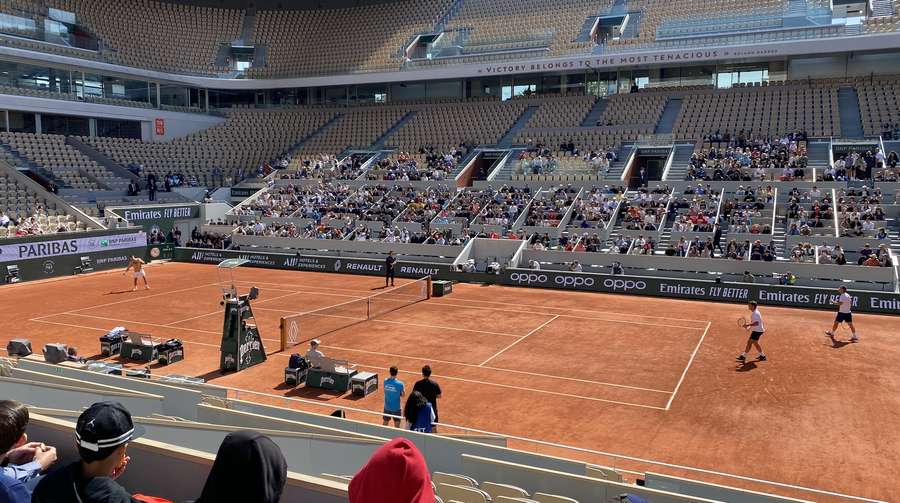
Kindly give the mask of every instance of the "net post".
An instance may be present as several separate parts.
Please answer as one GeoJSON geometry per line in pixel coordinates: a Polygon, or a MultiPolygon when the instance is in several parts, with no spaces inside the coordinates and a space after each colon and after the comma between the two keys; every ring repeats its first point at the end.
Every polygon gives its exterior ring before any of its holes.
{"type": "Polygon", "coordinates": [[[431,275],[430,275],[426,277],[427,284],[426,299],[431,299],[432,295],[433,287],[433,279],[431,275]]]}
{"type": "Polygon", "coordinates": [[[281,317],[280,320],[280,351],[284,352],[287,348],[287,332],[285,327],[286,325],[284,317],[281,317]]]}

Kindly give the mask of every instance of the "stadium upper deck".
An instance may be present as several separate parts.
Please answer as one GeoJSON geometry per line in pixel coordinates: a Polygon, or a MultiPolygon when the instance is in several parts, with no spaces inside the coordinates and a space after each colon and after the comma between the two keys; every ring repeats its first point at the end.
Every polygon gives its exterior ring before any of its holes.
{"type": "MultiPolygon", "coordinates": [[[[168,73],[261,79],[394,71],[451,66],[462,63],[488,63],[487,72],[498,62],[524,62],[569,57],[581,58],[645,52],[652,57],[632,59],[633,63],[678,63],[682,60],[730,60],[736,57],[778,55],[780,51],[715,50],[724,48],[755,47],[768,42],[798,47],[798,42],[835,38],[866,40],[865,49],[889,48],[895,43],[869,36],[896,32],[898,19],[896,6],[885,0],[835,7],[817,0],[769,0],[749,3],[730,0],[703,2],[693,0],[588,2],[584,0],[549,2],[501,0],[405,0],[347,7],[283,10],[214,8],[150,0],[133,1],[124,12],[114,0],[14,0],[0,5],[0,39],[8,46],[168,73]],[[674,60],[659,56],[662,51],[680,51],[682,55],[674,60]],[[337,26],[353,26],[350,35],[337,26]]],[[[820,45],[815,51],[852,50],[820,45]]]]}

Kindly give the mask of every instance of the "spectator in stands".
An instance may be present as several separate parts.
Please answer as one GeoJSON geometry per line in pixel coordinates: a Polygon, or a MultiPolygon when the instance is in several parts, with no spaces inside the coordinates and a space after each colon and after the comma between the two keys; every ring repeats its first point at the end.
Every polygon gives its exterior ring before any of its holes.
{"type": "Polygon", "coordinates": [[[131,181],[128,186],[127,191],[127,195],[130,196],[134,196],[138,195],[140,190],[139,187],[136,182],[132,181],[131,181]]]}
{"type": "Polygon", "coordinates": [[[436,424],[439,420],[437,400],[442,397],[442,391],[439,385],[431,379],[432,370],[429,365],[425,365],[422,369],[423,378],[415,383],[414,387],[414,391],[419,391],[432,406],[434,411],[434,421],[435,425],[433,429],[436,433],[437,429],[436,424]]]}
{"type": "Polygon", "coordinates": [[[744,271],[743,277],[742,278],[742,282],[747,283],[753,283],[755,282],[755,278],[752,273],[749,272],[751,271],[744,271]]]}
{"type": "Polygon", "coordinates": [[[569,266],[569,271],[572,272],[582,272],[583,269],[580,263],[577,260],[572,262],[569,266]]]}
{"type": "Polygon", "coordinates": [[[428,468],[425,459],[413,443],[403,438],[398,438],[388,442],[378,449],[350,482],[348,492],[350,503],[434,503],[435,497],[428,468]]]}
{"type": "Polygon", "coordinates": [[[389,368],[390,377],[386,378],[383,385],[384,393],[383,425],[387,426],[390,420],[393,420],[395,427],[399,428],[402,415],[401,400],[405,393],[405,386],[403,382],[397,379],[398,369],[395,365],[389,368]]]}
{"type": "Polygon", "coordinates": [[[0,402],[0,473],[4,477],[3,484],[9,492],[18,496],[20,493],[28,496],[24,501],[30,501],[31,490],[37,483],[41,476],[57,459],[56,449],[39,442],[28,442],[26,430],[29,419],[29,413],[27,407],[18,401],[4,400],[0,402]]]}
{"type": "Polygon", "coordinates": [[[419,432],[426,433],[430,433],[435,432],[435,427],[437,419],[436,412],[433,406],[420,391],[414,390],[407,400],[404,409],[404,416],[407,421],[408,429],[419,432]]]}
{"type": "Polygon", "coordinates": [[[130,459],[126,454],[128,444],[134,436],[134,427],[130,413],[121,404],[113,402],[100,402],[94,404],[81,414],[76,422],[75,441],[80,459],[45,476],[37,486],[33,495],[33,503],[81,502],[86,503],[137,503],[126,490],[115,481],[125,470],[130,459]]]}
{"type": "Polygon", "coordinates": [[[252,503],[279,503],[287,478],[287,463],[280,449],[269,437],[254,431],[237,431],[227,435],[220,446],[206,482],[199,498],[195,503],[217,503],[230,501],[252,503]]]}
{"type": "Polygon", "coordinates": [[[147,184],[148,196],[150,201],[156,201],[157,183],[157,179],[155,174],[151,173],[147,177],[147,184]]]}
{"type": "Polygon", "coordinates": [[[528,262],[528,268],[534,270],[540,270],[540,264],[536,260],[530,259],[528,262]]]}
{"type": "Polygon", "coordinates": [[[0,227],[4,227],[5,228],[9,227],[9,226],[11,222],[10,217],[4,212],[0,211],[0,227]]]}

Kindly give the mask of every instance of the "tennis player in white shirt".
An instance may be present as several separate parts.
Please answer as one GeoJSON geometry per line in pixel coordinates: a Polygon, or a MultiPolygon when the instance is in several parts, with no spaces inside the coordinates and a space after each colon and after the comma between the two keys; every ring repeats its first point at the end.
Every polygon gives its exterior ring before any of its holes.
{"type": "Polygon", "coordinates": [[[835,335],[834,332],[841,323],[846,323],[849,327],[852,334],[849,342],[858,342],[859,338],[852,320],[852,314],[851,310],[852,302],[852,297],[849,295],[845,286],[840,286],[838,289],[839,294],[838,299],[831,302],[839,307],[832,329],[825,332],[825,335],[833,340],[835,335]]]}
{"type": "Polygon", "coordinates": [[[744,351],[735,359],[742,363],[746,362],[747,354],[750,350],[752,346],[756,348],[758,352],[758,361],[766,361],[767,359],[759,343],[759,340],[765,332],[765,326],[756,301],[749,301],[748,308],[751,312],[750,321],[742,326],[746,329],[750,331],[750,335],[748,339],[744,351]]]}

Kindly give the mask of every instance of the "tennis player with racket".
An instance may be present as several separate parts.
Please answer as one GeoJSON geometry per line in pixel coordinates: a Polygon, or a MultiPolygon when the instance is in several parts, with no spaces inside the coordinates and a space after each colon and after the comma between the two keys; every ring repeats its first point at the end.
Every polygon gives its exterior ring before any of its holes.
{"type": "Polygon", "coordinates": [[[858,342],[859,338],[852,320],[852,311],[851,313],[852,297],[848,294],[846,286],[839,286],[838,291],[839,295],[837,300],[831,303],[838,305],[838,311],[832,329],[825,332],[825,336],[834,340],[836,331],[841,323],[845,323],[849,326],[852,335],[849,342],[858,342]]]}
{"type": "Polygon", "coordinates": [[[751,331],[744,350],[735,360],[746,363],[747,355],[753,345],[758,351],[758,361],[766,361],[767,359],[763,352],[759,343],[759,340],[765,331],[765,327],[756,301],[750,301],[748,307],[751,312],[749,323],[746,318],[742,317],[738,319],[738,325],[742,328],[751,331]]]}

